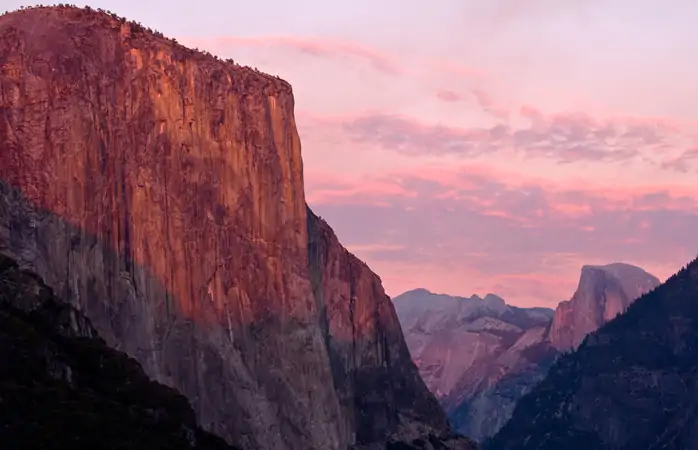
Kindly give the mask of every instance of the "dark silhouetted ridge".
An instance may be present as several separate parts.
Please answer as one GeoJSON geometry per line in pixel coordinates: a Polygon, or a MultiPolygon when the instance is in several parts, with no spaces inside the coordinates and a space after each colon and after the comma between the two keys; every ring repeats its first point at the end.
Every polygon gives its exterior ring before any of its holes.
{"type": "Polygon", "coordinates": [[[698,260],[695,260],[661,285],[638,299],[622,314],[585,338],[577,351],[562,356],[553,366],[544,380],[518,403],[511,419],[486,446],[486,450],[684,450],[698,448],[698,312],[698,260]]]}
{"type": "Polygon", "coordinates": [[[87,318],[70,306],[56,301],[53,293],[35,274],[19,269],[13,260],[0,255],[0,361],[0,440],[3,448],[12,449],[187,449],[232,450],[223,440],[200,429],[195,420],[194,413],[185,397],[174,390],[149,379],[135,360],[111,348],[99,337],[87,318]]]}

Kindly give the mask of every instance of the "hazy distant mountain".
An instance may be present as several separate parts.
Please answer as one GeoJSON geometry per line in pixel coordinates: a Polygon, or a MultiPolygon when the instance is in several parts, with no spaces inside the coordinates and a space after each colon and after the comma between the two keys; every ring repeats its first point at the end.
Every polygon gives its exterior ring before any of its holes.
{"type": "Polygon", "coordinates": [[[603,266],[583,266],[577,290],[570,301],[563,302],[557,307],[550,332],[550,341],[557,349],[566,350],[576,347],[583,340],[585,336],[624,311],[637,298],[660,284],[659,279],[638,267],[627,264],[616,263],[603,266]]]}
{"type": "Polygon", "coordinates": [[[457,430],[478,440],[492,436],[509,419],[517,401],[543,379],[559,352],[575,347],[586,335],[626,309],[633,300],[659,284],[659,280],[642,269],[628,264],[616,263],[603,266],[583,266],[578,287],[571,300],[562,302],[555,311],[547,308],[520,308],[509,305],[501,298],[492,294],[467,298],[436,294],[420,288],[395,297],[394,303],[408,346],[426,384],[441,402],[457,430]]]}
{"type": "Polygon", "coordinates": [[[550,370],[549,375],[519,402],[511,419],[486,446],[487,450],[655,450],[686,450],[698,448],[698,259],[656,289],[640,298],[622,315],[588,336],[575,351],[561,357],[550,370]]]}
{"type": "Polygon", "coordinates": [[[545,373],[546,361],[551,362],[556,352],[545,340],[554,311],[547,308],[520,308],[507,305],[502,298],[490,293],[483,298],[476,296],[467,298],[436,294],[423,289],[417,289],[395,297],[394,303],[408,346],[426,384],[442,403],[456,428],[474,439],[479,439],[491,435],[508,419],[520,391],[540,380],[545,373]],[[521,379],[511,380],[510,374],[519,374],[521,379]]]}

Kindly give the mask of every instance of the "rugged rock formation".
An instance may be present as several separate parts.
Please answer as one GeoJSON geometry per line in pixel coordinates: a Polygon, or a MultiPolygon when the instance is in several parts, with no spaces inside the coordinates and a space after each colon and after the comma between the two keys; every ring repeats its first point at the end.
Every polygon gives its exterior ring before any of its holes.
{"type": "Polygon", "coordinates": [[[429,389],[440,399],[450,397],[467,371],[478,368],[486,360],[494,360],[516,344],[520,337],[527,335],[526,343],[542,341],[553,314],[552,310],[544,308],[523,309],[509,306],[499,297],[489,294],[482,298],[476,296],[464,298],[432,293],[421,288],[402,294],[393,300],[401,324],[404,329],[408,347],[429,389]]]}
{"type": "Polygon", "coordinates": [[[439,398],[455,428],[460,432],[479,440],[491,436],[506,422],[513,410],[516,400],[542,379],[557,353],[545,339],[554,311],[546,308],[519,308],[508,305],[499,297],[489,294],[482,298],[476,296],[465,298],[434,294],[422,288],[402,294],[394,299],[395,307],[406,337],[407,344],[429,389],[439,398]]]}
{"type": "Polygon", "coordinates": [[[429,393],[411,359],[391,300],[384,292],[379,278],[363,263],[341,246],[329,225],[308,210],[310,275],[333,370],[334,387],[337,391],[345,422],[344,427],[349,430],[356,430],[356,441],[366,443],[380,441],[386,430],[392,430],[403,441],[415,441],[418,448],[428,442],[435,448],[469,447],[471,442],[449,435],[447,420],[435,397],[429,393]],[[430,436],[422,445],[419,441],[425,436],[430,436]]]}
{"type": "Polygon", "coordinates": [[[478,297],[464,298],[433,294],[422,289],[409,292],[395,298],[395,306],[405,333],[407,344],[429,389],[439,398],[456,430],[477,440],[488,438],[498,431],[510,417],[518,400],[543,379],[559,352],[573,348],[588,334],[623,311],[638,297],[659,284],[659,280],[638,267],[619,263],[602,266],[586,266],[582,268],[578,289],[570,301],[561,302],[555,311],[543,308],[514,308],[498,297],[489,293],[483,300],[478,297]]]}
{"type": "Polygon", "coordinates": [[[562,356],[551,368],[547,377],[519,402],[511,419],[485,447],[489,450],[588,450],[682,450],[698,448],[698,293],[698,259],[658,287],[634,302],[626,312],[587,337],[576,351],[562,356]]]}
{"type": "Polygon", "coordinates": [[[0,361],[0,437],[4,447],[15,449],[60,449],[73,448],[132,449],[169,449],[234,450],[221,439],[201,430],[196,423],[194,413],[185,397],[170,388],[149,380],[135,360],[108,347],[85,317],[72,307],[55,299],[51,290],[34,274],[20,270],[14,261],[0,254],[0,361]]]}
{"type": "Polygon", "coordinates": [[[603,266],[583,266],[581,275],[577,290],[570,301],[563,302],[557,307],[550,331],[550,341],[554,347],[562,351],[576,348],[587,334],[595,330],[624,311],[636,299],[660,284],[659,280],[642,269],[628,264],[615,263],[603,266]]]}
{"type": "MultiPolygon", "coordinates": [[[[335,450],[354,445],[384,446],[387,441],[414,440],[429,434],[435,443],[451,433],[403,348],[401,332],[376,276],[342,249],[327,227],[308,215],[304,199],[300,144],[294,120],[292,88],[282,80],[193,51],[112,15],[67,6],[16,11],[0,19],[0,250],[37,272],[56,292],[86,314],[110,345],[135,357],[152,378],[176,388],[189,398],[203,426],[244,448],[271,449],[335,450]]],[[[469,442],[453,440],[448,444],[468,448],[469,442]]]]}

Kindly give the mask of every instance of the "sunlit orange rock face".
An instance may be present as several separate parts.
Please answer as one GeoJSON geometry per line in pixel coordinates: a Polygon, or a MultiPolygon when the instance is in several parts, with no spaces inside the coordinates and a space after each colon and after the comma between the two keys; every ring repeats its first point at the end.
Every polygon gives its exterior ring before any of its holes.
{"type": "MultiPolygon", "coordinates": [[[[244,448],[330,450],[397,439],[410,440],[428,434],[444,437],[450,432],[443,414],[425,387],[409,357],[395,314],[377,276],[342,248],[329,227],[305,208],[299,136],[294,121],[292,88],[282,80],[190,50],[118,18],[92,11],[55,7],[19,11],[0,17],[0,249],[34,270],[61,295],[86,312],[108,343],[136,357],[152,377],[178,388],[190,399],[203,425],[244,448]]],[[[455,448],[470,448],[468,441],[454,440],[455,448]]]]}

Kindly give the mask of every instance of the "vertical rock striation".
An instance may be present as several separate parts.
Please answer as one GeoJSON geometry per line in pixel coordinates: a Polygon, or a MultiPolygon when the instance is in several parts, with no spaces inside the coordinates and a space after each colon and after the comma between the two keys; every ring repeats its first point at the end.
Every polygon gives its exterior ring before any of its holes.
{"type": "Polygon", "coordinates": [[[391,438],[431,434],[444,437],[450,432],[441,412],[424,387],[408,357],[396,318],[376,276],[340,247],[328,228],[305,210],[300,143],[294,119],[292,88],[284,81],[188,49],[116,16],[73,7],[46,7],[13,12],[0,17],[0,250],[38,273],[50,287],[85,313],[110,345],[136,358],[150,376],[181,391],[189,398],[203,426],[244,448],[334,450],[361,443],[382,445],[391,438]]]}

